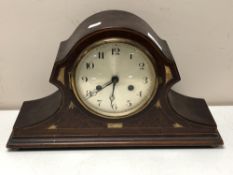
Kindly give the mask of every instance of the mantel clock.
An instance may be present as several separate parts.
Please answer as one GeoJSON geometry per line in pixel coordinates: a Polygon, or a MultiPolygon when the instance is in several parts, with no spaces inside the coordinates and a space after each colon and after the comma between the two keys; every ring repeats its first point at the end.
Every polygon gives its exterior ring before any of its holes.
{"type": "Polygon", "coordinates": [[[215,147],[223,144],[214,120],[205,101],[201,99],[184,96],[171,90],[172,85],[179,81],[180,77],[173,57],[165,40],[161,39],[145,21],[133,14],[122,11],[112,10],[98,13],[89,17],[81,23],[68,40],[61,42],[51,75],[50,80],[58,89],[54,94],[38,100],[24,102],[7,145],[8,148],[20,149],[45,148],[74,148],[107,147],[145,147],[168,146],[206,146],[215,147]]]}

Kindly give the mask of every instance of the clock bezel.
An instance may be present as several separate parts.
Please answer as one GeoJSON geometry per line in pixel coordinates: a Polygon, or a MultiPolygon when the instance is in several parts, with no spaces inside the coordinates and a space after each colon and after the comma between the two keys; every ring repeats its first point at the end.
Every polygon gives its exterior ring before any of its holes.
{"type": "Polygon", "coordinates": [[[137,114],[144,110],[152,102],[156,95],[158,91],[159,85],[159,75],[158,73],[156,60],[154,58],[150,53],[149,50],[136,41],[128,38],[120,37],[110,37],[108,38],[104,38],[96,41],[92,43],[86,47],[81,51],[79,55],[78,54],[71,69],[71,73],[70,82],[72,91],[78,101],[84,109],[93,114],[106,119],[120,119],[132,117],[137,114]],[[155,77],[153,91],[149,99],[145,101],[143,105],[135,109],[128,110],[125,112],[121,112],[113,114],[115,113],[111,113],[112,115],[108,115],[111,114],[108,112],[98,112],[84,103],[78,92],[75,81],[75,73],[79,63],[85,56],[89,51],[103,44],[110,43],[124,43],[129,44],[139,49],[144,53],[145,53],[151,63],[153,67],[155,77]]]}

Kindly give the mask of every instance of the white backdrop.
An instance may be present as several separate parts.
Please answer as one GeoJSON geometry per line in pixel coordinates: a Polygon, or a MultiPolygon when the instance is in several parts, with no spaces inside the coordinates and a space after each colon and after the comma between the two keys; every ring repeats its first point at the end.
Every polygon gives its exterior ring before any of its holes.
{"type": "Polygon", "coordinates": [[[214,105],[233,104],[233,0],[172,0],[143,0],[139,1],[131,0],[25,0],[0,0],[0,108],[20,108],[22,101],[35,99],[48,95],[57,89],[48,83],[48,81],[57,52],[60,41],[64,40],[69,37],[79,23],[87,17],[95,13],[103,10],[114,9],[126,10],[136,14],[146,20],[158,34],[162,38],[167,40],[176,61],[182,80],[173,88],[177,91],[190,96],[205,98],[209,104],[214,105]]]}

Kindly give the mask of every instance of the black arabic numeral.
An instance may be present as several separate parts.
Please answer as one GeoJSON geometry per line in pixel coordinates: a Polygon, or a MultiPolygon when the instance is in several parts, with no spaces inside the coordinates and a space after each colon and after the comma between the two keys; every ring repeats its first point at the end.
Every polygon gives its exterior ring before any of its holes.
{"type": "Polygon", "coordinates": [[[146,63],[141,62],[143,63],[139,63],[139,66],[140,70],[144,70],[145,64],[146,63]]]}
{"type": "Polygon", "coordinates": [[[88,78],[84,76],[82,77],[81,78],[83,82],[88,82],[88,78]]]}
{"type": "Polygon", "coordinates": [[[112,48],[112,55],[120,55],[120,48],[112,48]]]}
{"type": "Polygon", "coordinates": [[[104,59],[104,52],[98,52],[98,58],[100,59],[104,59]]]}
{"type": "Polygon", "coordinates": [[[147,77],[144,78],[144,82],[146,85],[149,81],[149,78],[147,77]]]}
{"type": "Polygon", "coordinates": [[[95,68],[94,67],[94,63],[92,62],[87,62],[86,64],[86,68],[87,70],[95,68]]]}
{"type": "Polygon", "coordinates": [[[127,103],[130,108],[132,106],[132,102],[129,100],[127,100],[127,103]]]}
{"type": "Polygon", "coordinates": [[[90,90],[86,90],[86,96],[85,94],[86,98],[87,98],[92,96],[92,92],[90,90]]]}
{"type": "Polygon", "coordinates": [[[139,91],[138,96],[141,97],[142,97],[142,91],[139,91]]]}
{"type": "Polygon", "coordinates": [[[132,61],[133,57],[133,53],[130,53],[130,58],[132,61]]]}
{"type": "Polygon", "coordinates": [[[112,109],[116,111],[118,108],[116,104],[112,104],[112,109]]]}
{"type": "Polygon", "coordinates": [[[97,100],[97,101],[99,108],[102,102],[102,100],[97,100]]]}

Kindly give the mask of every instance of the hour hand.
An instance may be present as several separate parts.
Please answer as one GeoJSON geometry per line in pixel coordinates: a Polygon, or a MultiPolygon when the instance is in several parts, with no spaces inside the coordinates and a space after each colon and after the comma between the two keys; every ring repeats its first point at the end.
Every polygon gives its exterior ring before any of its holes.
{"type": "Polygon", "coordinates": [[[119,80],[120,79],[116,76],[113,76],[112,79],[113,87],[111,95],[109,98],[110,100],[112,109],[114,109],[115,105],[114,106],[113,102],[115,99],[114,93],[115,91],[115,87],[119,80]]]}
{"type": "Polygon", "coordinates": [[[113,94],[109,97],[111,104],[112,109],[114,105],[113,106],[113,102],[115,99],[114,95],[113,94]]]}

